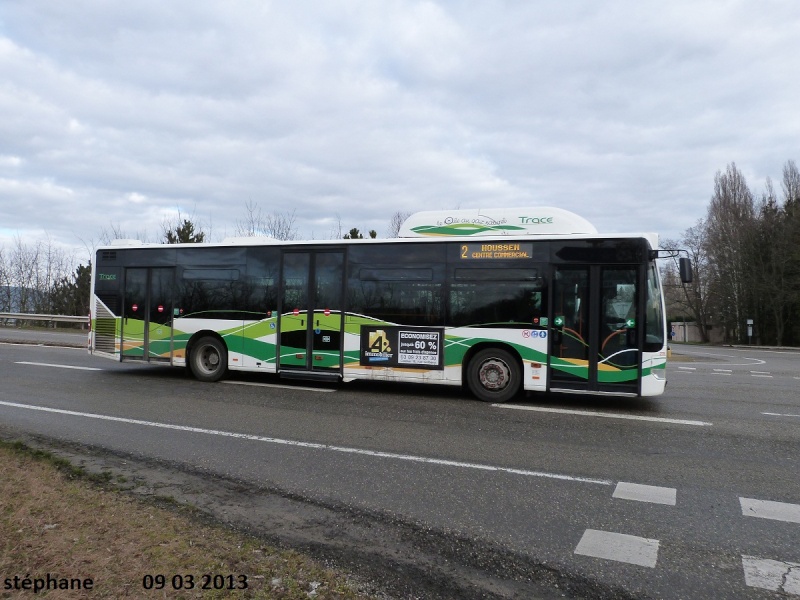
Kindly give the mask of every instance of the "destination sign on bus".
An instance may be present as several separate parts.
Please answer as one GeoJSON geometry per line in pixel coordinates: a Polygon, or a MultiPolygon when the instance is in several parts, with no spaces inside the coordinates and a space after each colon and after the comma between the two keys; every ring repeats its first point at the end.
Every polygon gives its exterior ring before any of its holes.
{"type": "Polygon", "coordinates": [[[528,259],[532,258],[533,252],[533,243],[511,242],[491,242],[489,243],[472,243],[462,244],[460,255],[461,259],[470,260],[496,260],[519,259],[528,259]]]}

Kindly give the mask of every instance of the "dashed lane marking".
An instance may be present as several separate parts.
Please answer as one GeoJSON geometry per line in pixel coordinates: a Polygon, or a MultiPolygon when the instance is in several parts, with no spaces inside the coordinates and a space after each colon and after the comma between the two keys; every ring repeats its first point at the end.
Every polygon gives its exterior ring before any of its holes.
{"type": "MultiPolygon", "coordinates": [[[[705,371],[700,373],[696,367],[677,367],[675,373],[682,374],[703,374],[715,376],[729,376],[734,374],[734,371],[730,369],[713,369],[712,372],[705,371]]],[[[759,371],[749,371],[750,376],[756,378],[774,378],[774,376],[771,372],[759,371]]],[[[795,376],[794,379],[800,380],[800,377],[795,376]]]]}
{"type": "Polygon", "coordinates": [[[574,551],[575,554],[627,563],[652,568],[656,567],[659,545],[659,540],[643,538],[619,533],[587,529],[574,551]]]}
{"type": "Polygon", "coordinates": [[[619,482],[616,487],[612,497],[619,499],[624,499],[651,503],[675,506],[677,497],[677,490],[673,488],[645,485],[626,482],[619,482]]]}
{"type": "Polygon", "coordinates": [[[586,416],[604,418],[675,424],[697,426],[712,426],[714,423],[701,421],[636,415],[591,411],[563,409],[507,404],[492,404],[491,407],[526,411],[541,412],[572,415],[575,416],[586,416]]]}
{"type": "Polygon", "coordinates": [[[763,500],[739,497],[743,516],[747,516],[793,523],[800,523],[800,505],[795,504],[763,500]]]}
{"type": "Polygon", "coordinates": [[[225,431],[112,416],[17,403],[0,401],[0,406],[107,421],[158,428],[247,440],[310,449],[428,464],[491,472],[497,472],[536,478],[541,478],[609,486],[613,485],[613,481],[593,478],[491,465],[388,452],[277,438],[225,431]]]}
{"type": "Polygon", "coordinates": [[[771,372],[755,371],[750,371],[751,376],[754,377],[770,378],[774,377],[769,373],[771,372]]]}
{"type": "Polygon", "coordinates": [[[781,591],[787,594],[800,595],[800,564],[775,560],[759,558],[743,555],[742,561],[745,577],[745,582],[747,586],[774,591],[781,591]]]}
{"type": "Polygon", "coordinates": [[[800,414],[788,414],[780,413],[766,412],[762,412],[761,414],[770,416],[787,417],[796,417],[800,418],[800,414]]]}

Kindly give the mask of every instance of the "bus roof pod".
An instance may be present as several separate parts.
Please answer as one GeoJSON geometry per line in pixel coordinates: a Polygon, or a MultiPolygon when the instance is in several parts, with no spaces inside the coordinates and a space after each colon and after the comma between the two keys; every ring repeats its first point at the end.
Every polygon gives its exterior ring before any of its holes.
{"type": "Polygon", "coordinates": [[[597,229],[588,221],[575,213],[554,207],[527,207],[523,208],[502,208],[426,211],[412,214],[401,226],[398,238],[438,236],[443,237],[458,236],[541,235],[598,234],[597,229]]]}

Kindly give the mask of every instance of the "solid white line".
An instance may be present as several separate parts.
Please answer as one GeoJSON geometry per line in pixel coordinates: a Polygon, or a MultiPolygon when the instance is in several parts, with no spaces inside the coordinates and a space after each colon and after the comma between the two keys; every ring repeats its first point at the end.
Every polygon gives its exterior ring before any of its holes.
{"type": "Polygon", "coordinates": [[[281,384],[274,384],[227,380],[223,380],[221,383],[236,385],[259,387],[263,387],[287,389],[320,392],[335,392],[335,389],[327,388],[320,388],[300,386],[296,386],[281,384]]]}
{"type": "Polygon", "coordinates": [[[95,371],[99,371],[104,370],[100,368],[75,366],[58,364],[54,364],[34,362],[23,361],[19,361],[14,364],[26,365],[39,366],[55,368],[69,369],[78,370],[95,371]]]}
{"type": "Polygon", "coordinates": [[[591,411],[551,408],[502,404],[492,404],[491,407],[530,411],[585,416],[598,417],[616,419],[644,421],[697,426],[712,426],[713,423],[701,421],[631,415],[615,413],[608,413],[591,411]]]}
{"type": "Polygon", "coordinates": [[[793,523],[800,523],[800,505],[780,502],[739,497],[743,516],[747,516],[793,523]]]}
{"type": "Polygon", "coordinates": [[[165,429],[197,433],[290,446],[383,458],[493,472],[500,472],[530,477],[534,477],[610,486],[614,482],[606,480],[536,471],[441,459],[387,452],[276,438],[164,423],[89,413],[32,405],[0,401],[0,405],[30,410],[88,418],[165,429]]]}

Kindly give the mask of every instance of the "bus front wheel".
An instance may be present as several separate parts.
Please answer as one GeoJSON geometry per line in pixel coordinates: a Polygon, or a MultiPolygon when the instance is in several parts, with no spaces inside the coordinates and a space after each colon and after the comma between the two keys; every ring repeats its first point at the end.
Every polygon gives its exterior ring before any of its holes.
{"type": "Polygon", "coordinates": [[[208,336],[200,339],[192,346],[190,357],[190,366],[192,373],[198,380],[208,382],[215,382],[222,378],[227,368],[227,351],[223,342],[216,338],[208,336]]]}
{"type": "Polygon", "coordinates": [[[480,351],[471,359],[468,366],[467,383],[470,390],[478,399],[487,402],[505,402],[516,396],[520,389],[522,376],[519,363],[510,353],[501,349],[489,348],[480,351]]]}

